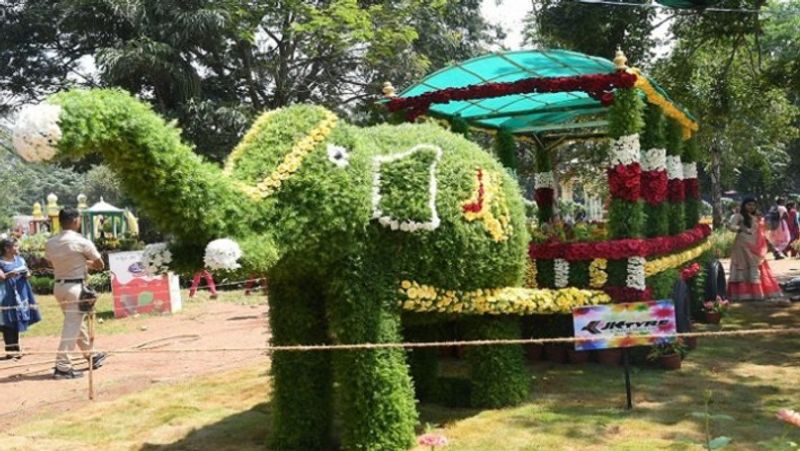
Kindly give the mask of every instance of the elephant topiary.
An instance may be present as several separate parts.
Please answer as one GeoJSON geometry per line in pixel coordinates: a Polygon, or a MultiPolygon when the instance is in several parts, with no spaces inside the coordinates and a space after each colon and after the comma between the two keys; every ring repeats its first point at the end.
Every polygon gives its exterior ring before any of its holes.
{"type": "MultiPolygon", "coordinates": [[[[149,248],[150,266],[192,269],[202,265],[268,276],[272,341],[275,345],[401,342],[401,309],[427,313],[518,313],[569,308],[571,303],[605,302],[605,297],[576,290],[559,298],[512,288],[522,284],[528,242],[522,198],[515,180],[489,155],[475,145],[434,125],[408,125],[359,128],[343,123],[331,112],[318,106],[300,105],[266,113],[258,118],[222,168],[199,157],[180,138],[180,130],[155,115],[147,105],[120,90],[74,90],[53,95],[48,102],[25,110],[13,134],[14,145],[25,159],[78,158],[96,152],[108,163],[140,210],[171,238],[169,248],[149,248]]],[[[402,348],[322,352],[276,352],[272,355],[273,397],[273,443],[278,449],[323,449],[330,446],[334,379],[342,418],[341,446],[346,449],[403,449],[412,444],[417,417],[412,384],[402,348]]],[[[527,393],[527,381],[519,347],[501,346],[474,350],[473,404],[500,406],[522,401],[527,393]]],[[[520,334],[515,319],[505,314],[482,319],[470,337],[513,338],[520,334]]]]}

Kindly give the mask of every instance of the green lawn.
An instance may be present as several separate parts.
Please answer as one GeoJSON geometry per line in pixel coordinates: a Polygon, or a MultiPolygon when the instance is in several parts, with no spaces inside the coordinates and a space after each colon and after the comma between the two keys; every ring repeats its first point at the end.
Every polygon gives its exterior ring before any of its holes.
{"type": "MultiPolygon", "coordinates": [[[[430,404],[421,405],[422,420],[450,438],[450,450],[542,450],[607,449],[611,450],[698,449],[703,437],[704,421],[691,413],[703,411],[704,391],[713,391],[711,414],[731,416],[733,420],[712,421],[712,434],[729,436],[734,440],[727,449],[751,450],[764,448],[759,444],[788,432],[788,438],[800,443],[800,429],[789,429],[773,417],[779,408],[800,408],[800,336],[775,336],[738,338],[701,339],[700,348],[690,354],[680,371],[667,372],[652,368],[638,368],[633,371],[634,411],[624,411],[624,385],[621,369],[595,365],[559,365],[541,362],[530,365],[531,396],[522,406],[497,410],[452,409],[430,404]]],[[[67,447],[85,449],[132,449],[251,450],[262,449],[269,433],[270,409],[266,368],[255,367],[221,375],[197,378],[165,387],[159,387],[111,401],[102,401],[77,411],[37,420],[8,432],[9,438],[0,433],[3,444],[13,443],[18,449],[67,447]]],[[[723,326],[727,329],[797,324],[800,304],[785,310],[756,305],[736,305],[723,326]]],[[[450,362],[446,367],[452,371],[462,370],[460,362],[450,362]]]]}

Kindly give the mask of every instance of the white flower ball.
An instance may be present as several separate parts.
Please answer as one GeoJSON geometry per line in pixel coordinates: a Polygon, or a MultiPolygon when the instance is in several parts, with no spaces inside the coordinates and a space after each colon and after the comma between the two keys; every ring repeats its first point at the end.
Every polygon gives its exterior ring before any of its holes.
{"type": "Polygon", "coordinates": [[[233,270],[241,267],[238,262],[243,254],[239,245],[234,241],[227,238],[214,240],[206,246],[204,261],[207,268],[214,270],[233,270]]]}
{"type": "Polygon", "coordinates": [[[43,103],[24,107],[21,111],[12,131],[12,143],[17,153],[25,160],[31,162],[47,161],[53,158],[57,152],[57,145],[63,135],[58,123],[61,110],[60,106],[43,103]]]}

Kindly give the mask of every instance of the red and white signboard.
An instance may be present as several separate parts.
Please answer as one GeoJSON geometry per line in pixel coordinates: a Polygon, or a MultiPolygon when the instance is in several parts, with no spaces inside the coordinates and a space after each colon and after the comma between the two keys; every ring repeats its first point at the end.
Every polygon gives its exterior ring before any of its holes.
{"type": "Polygon", "coordinates": [[[181,310],[181,301],[178,277],[173,274],[157,276],[150,276],[145,273],[142,263],[142,251],[109,253],[109,259],[115,318],[124,317],[139,313],[159,313],[176,312],[181,310]]]}

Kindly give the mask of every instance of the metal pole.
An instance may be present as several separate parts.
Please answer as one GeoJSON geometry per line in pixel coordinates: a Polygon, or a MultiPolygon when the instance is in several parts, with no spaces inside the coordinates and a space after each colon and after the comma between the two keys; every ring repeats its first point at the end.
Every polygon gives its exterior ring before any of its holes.
{"type": "Polygon", "coordinates": [[[89,342],[90,346],[89,369],[88,368],[89,375],[88,379],[89,387],[89,400],[95,400],[95,394],[93,380],[94,349],[95,329],[95,312],[93,306],[88,314],[89,342]]]}
{"type": "Polygon", "coordinates": [[[623,348],[623,361],[625,376],[625,380],[627,400],[626,409],[631,411],[632,407],[632,396],[630,378],[629,353],[629,348],[623,348]]]}

